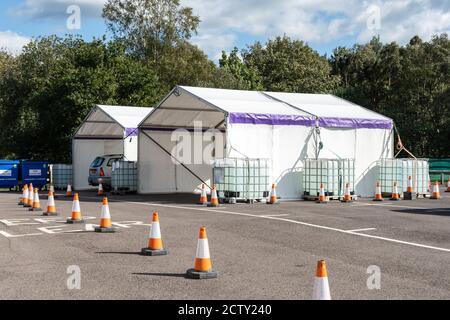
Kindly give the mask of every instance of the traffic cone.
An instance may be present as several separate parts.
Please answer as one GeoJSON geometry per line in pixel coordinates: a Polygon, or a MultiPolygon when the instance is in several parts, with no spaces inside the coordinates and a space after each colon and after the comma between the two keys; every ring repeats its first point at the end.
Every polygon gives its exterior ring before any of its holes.
{"type": "Polygon", "coordinates": [[[323,182],[320,186],[319,198],[317,202],[318,203],[328,203],[328,200],[325,194],[325,192],[323,182]]]}
{"type": "Polygon", "coordinates": [[[207,199],[207,194],[206,189],[204,184],[202,184],[202,188],[200,198],[198,204],[201,205],[207,205],[208,200],[207,199]]]}
{"type": "Polygon", "coordinates": [[[447,183],[447,190],[444,192],[450,192],[450,176],[447,183]]]}
{"type": "Polygon", "coordinates": [[[187,269],[186,276],[193,279],[209,279],[217,277],[217,272],[212,270],[212,264],[210,256],[209,246],[206,231],[206,227],[201,227],[200,229],[195,260],[194,267],[193,269],[187,269]]]}
{"type": "Polygon", "coordinates": [[[101,217],[100,226],[95,228],[94,230],[95,232],[108,233],[114,233],[115,229],[112,227],[109,206],[107,197],[104,197],[102,206],[101,217]]]}
{"type": "Polygon", "coordinates": [[[24,207],[28,208],[32,208],[33,204],[34,196],[33,189],[34,191],[33,185],[34,184],[30,183],[28,189],[28,194],[27,198],[24,203],[24,207]]]}
{"type": "Polygon", "coordinates": [[[318,262],[317,266],[315,279],[312,299],[315,300],[331,300],[328,278],[327,270],[325,261],[323,260],[322,260],[318,262]]]}
{"type": "Polygon", "coordinates": [[[394,182],[393,185],[393,190],[392,195],[390,199],[391,200],[395,201],[399,201],[400,199],[400,194],[398,193],[397,182],[394,182]]]}
{"type": "Polygon", "coordinates": [[[158,213],[154,211],[153,216],[152,223],[149,236],[147,248],[142,248],[141,255],[150,256],[154,256],[167,255],[168,251],[164,249],[162,241],[161,236],[160,226],[158,213]]]}
{"type": "Polygon", "coordinates": [[[79,223],[83,223],[85,222],[82,217],[78,193],[75,193],[74,196],[73,201],[71,218],[69,219],[67,219],[66,223],[71,224],[79,223]]]}
{"type": "Polygon", "coordinates": [[[217,191],[215,185],[214,185],[211,192],[211,200],[209,204],[208,203],[208,207],[215,207],[219,206],[219,200],[217,195],[217,191]]]}
{"type": "Polygon", "coordinates": [[[272,184],[272,188],[270,193],[269,200],[267,203],[270,204],[276,204],[280,203],[278,201],[276,190],[276,184],[272,184]]]}
{"type": "Polygon", "coordinates": [[[441,198],[439,187],[439,183],[437,182],[436,182],[433,187],[433,191],[431,196],[430,199],[434,199],[436,200],[441,198]]]}
{"type": "Polygon", "coordinates": [[[350,191],[350,187],[349,183],[346,183],[344,197],[343,196],[343,200],[340,201],[343,202],[353,202],[352,195],[351,197],[350,191]]]}
{"type": "Polygon", "coordinates": [[[383,201],[383,197],[382,196],[380,183],[381,182],[377,181],[376,188],[375,196],[373,200],[374,201],[383,201]]]}
{"type": "Polygon", "coordinates": [[[413,189],[412,178],[411,176],[408,177],[408,181],[407,192],[409,193],[413,193],[413,189]]]}
{"type": "Polygon", "coordinates": [[[99,196],[103,196],[104,194],[103,186],[101,182],[100,182],[98,186],[98,191],[97,195],[99,196]]]}
{"type": "Polygon", "coordinates": [[[42,211],[40,204],[39,194],[38,192],[38,188],[35,188],[34,190],[34,194],[32,206],[29,210],[30,211],[42,211]]]}
{"type": "Polygon", "coordinates": [[[72,197],[72,187],[69,183],[67,186],[66,197],[72,197]]]}
{"type": "Polygon", "coordinates": [[[23,187],[23,192],[21,197],[20,198],[18,205],[22,205],[23,206],[27,200],[28,198],[28,186],[26,183],[23,187]]]}
{"type": "Polygon", "coordinates": [[[47,207],[47,211],[42,215],[46,216],[54,216],[58,215],[56,208],[54,197],[54,192],[50,191],[49,190],[48,196],[47,207]]]}

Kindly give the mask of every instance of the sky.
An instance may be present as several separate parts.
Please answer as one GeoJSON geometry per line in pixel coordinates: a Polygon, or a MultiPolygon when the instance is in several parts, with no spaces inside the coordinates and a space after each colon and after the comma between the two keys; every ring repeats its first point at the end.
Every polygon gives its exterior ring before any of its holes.
{"type": "MultiPolygon", "coordinates": [[[[223,49],[229,53],[235,46],[241,49],[257,41],[264,43],[268,39],[284,35],[304,41],[321,54],[331,55],[333,49],[339,46],[352,46],[356,43],[368,42],[373,36],[379,36],[383,42],[395,41],[401,44],[407,43],[415,34],[428,41],[435,34],[450,33],[450,0],[283,0],[181,0],[181,4],[192,8],[202,21],[195,36],[190,40],[205,51],[212,60],[217,61],[223,49]]],[[[8,51],[13,54],[18,54],[24,45],[34,38],[54,34],[62,36],[66,34],[80,34],[87,40],[107,34],[105,22],[101,16],[102,8],[107,0],[1,0],[0,5],[0,48],[8,51]]]]}

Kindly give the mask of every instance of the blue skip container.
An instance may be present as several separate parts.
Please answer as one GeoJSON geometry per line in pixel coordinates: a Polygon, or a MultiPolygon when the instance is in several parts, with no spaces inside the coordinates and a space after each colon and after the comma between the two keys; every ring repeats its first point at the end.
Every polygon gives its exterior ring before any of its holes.
{"type": "Polygon", "coordinates": [[[34,187],[41,188],[47,184],[49,168],[49,163],[45,161],[21,161],[21,179],[22,185],[32,183],[34,187]]]}
{"type": "Polygon", "coordinates": [[[13,188],[17,186],[18,185],[19,173],[19,167],[20,163],[19,161],[9,160],[0,160],[0,188],[13,188]]]}

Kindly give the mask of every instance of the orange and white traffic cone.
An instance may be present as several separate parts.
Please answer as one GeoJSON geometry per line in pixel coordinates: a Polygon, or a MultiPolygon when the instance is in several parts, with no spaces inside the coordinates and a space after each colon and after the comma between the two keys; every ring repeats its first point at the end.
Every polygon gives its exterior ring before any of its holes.
{"type": "Polygon", "coordinates": [[[331,296],[329,286],[327,270],[325,261],[323,260],[322,260],[318,262],[317,266],[315,279],[312,299],[315,300],[331,300],[331,296]]]}
{"type": "Polygon", "coordinates": [[[30,183],[28,188],[28,192],[27,199],[25,199],[24,203],[24,207],[27,208],[32,208],[33,204],[34,196],[34,190],[33,185],[34,184],[30,183]]]}
{"type": "Polygon", "coordinates": [[[441,198],[439,187],[439,183],[437,181],[433,186],[433,191],[431,196],[430,199],[434,199],[436,200],[441,198]]]}
{"type": "Polygon", "coordinates": [[[318,203],[328,203],[328,198],[326,197],[323,183],[320,185],[319,198],[317,202],[318,203]]]}
{"type": "Polygon", "coordinates": [[[280,203],[278,201],[276,190],[276,184],[272,184],[271,192],[270,192],[268,204],[276,204],[280,203]]]}
{"type": "Polygon", "coordinates": [[[208,200],[207,199],[207,194],[205,186],[205,184],[202,184],[202,186],[200,198],[198,204],[201,205],[207,205],[208,200]]]}
{"type": "Polygon", "coordinates": [[[413,193],[413,187],[412,178],[410,175],[408,178],[407,192],[409,193],[413,193]]]}
{"type": "Polygon", "coordinates": [[[342,200],[340,201],[343,202],[353,202],[352,195],[351,197],[350,190],[350,184],[348,183],[346,183],[344,196],[342,200]]]}
{"type": "Polygon", "coordinates": [[[201,227],[200,229],[195,260],[194,267],[193,269],[187,269],[186,276],[193,279],[209,279],[217,277],[217,272],[212,270],[212,264],[210,256],[209,246],[206,231],[206,227],[201,227]]]}
{"type": "Polygon", "coordinates": [[[400,199],[400,194],[398,193],[397,182],[394,182],[393,185],[393,189],[392,194],[390,200],[395,201],[399,201],[400,199]]]}
{"type": "Polygon", "coordinates": [[[113,233],[116,231],[115,230],[112,226],[110,212],[109,205],[107,197],[105,197],[104,196],[102,205],[101,214],[100,226],[95,228],[94,230],[95,232],[106,233],[113,233]]]}
{"type": "Polygon", "coordinates": [[[147,248],[142,248],[141,255],[149,256],[153,256],[168,255],[168,250],[164,249],[161,237],[161,233],[158,213],[154,211],[153,216],[152,223],[149,236],[147,248]]]}
{"type": "Polygon", "coordinates": [[[215,185],[214,185],[211,192],[211,200],[209,204],[208,203],[208,207],[215,207],[219,206],[219,201],[216,188],[215,185]]]}
{"type": "Polygon", "coordinates": [[[447,183],[447,190],[444,192],[450,192],[450,176],[447,183]]]}
{"type": "Polygon", "coordinates": [[[38,188],[36,188],[35,187],[34,192],[32,207],[28,210],[31,211],[42,211],[41,204],[40,206],[40,201],[39,197],[38,188]]]}
{"type": "Polygon", "coordinates": [[[23,206],[26,202],[28,198],[28,186],[26,183],[23,187],[22,197],[21,195],[18,205],[22,205],[23,206]]]}
{"type": "Polygon", "coordinates": [[[54,193],[51,191],[49,191],[48,196],[47,207],[47,211],[42,215],[47,216],[54,216],[58,215],[58,214],[56,210],[56,206],[54,198],[54,193]]]}
{"type": "Polygon", "coordinates": [[[72,211],[71,218],[69,219],[67,219],[66,223],[71,224],[80,223],[84,223],[85,221],[83,220],[80,206],[79,197],[78,193],[75,193],[74,195],[72,207],[72,211]]]}
{"type": "Polygon", "coordinates": [[[102,182],[99,182],[98,188],[98,192],[97,194],[98,196],[102,196],[104,195],[104,191],[103,187],[102,182]]]}
{"type": "Polygon", "coordinates": [[[377,181],[376,187],[375,196],[373,200],[374,201],[383,201],[382,193],[381,192],[381,186],[379,181],[377,181]]]}
{"type": "Polygon", "coordinates": [[[72,197],[73,193],[72,192],[72,187],[69,183],[67,186],[66,197],[72,197]]]}

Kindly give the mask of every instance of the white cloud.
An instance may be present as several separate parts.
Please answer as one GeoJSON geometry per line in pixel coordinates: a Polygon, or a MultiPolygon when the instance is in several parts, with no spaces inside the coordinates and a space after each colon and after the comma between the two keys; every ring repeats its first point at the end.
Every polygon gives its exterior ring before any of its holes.
{"type": "Polygon", "coordinates": [[[0,31],[0,49],[8,52],[11,54],[15,55],[20,54],[20,53],[25,45],[29,43],[31,39],[27,37],[23,36],[11,31],[0,31]]]}
{"type": "Polygon", "coordinates": [[[230,52],[233,48],[236,40],[236,36],[232,34],[223,34],[219,35],[209,34],[199,34],[191,39],[191,42],[196,45],[200,48],[208,55],[210,59],[217,61],[221,58],[222,49],[223,51],[230,52]]]}

